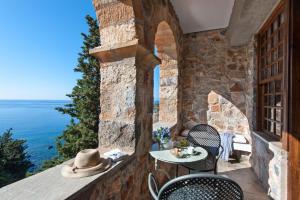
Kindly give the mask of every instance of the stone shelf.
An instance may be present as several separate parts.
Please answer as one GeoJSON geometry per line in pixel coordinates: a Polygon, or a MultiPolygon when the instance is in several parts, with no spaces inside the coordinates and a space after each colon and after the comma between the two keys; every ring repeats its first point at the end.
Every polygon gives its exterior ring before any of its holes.
{"type": "Polygon", "coordinates": [[[119,43],[112,46],[107,47],[103,46],[97,47],[89,51],[90,55],[91,55],[99,59],[100,62],[114,62],[119,61],[125,58],[134,57],[137,55],[142,56],[139,58],[142,58],[142,62],[145,62],[146,64],[155,66],[161,63],[161,60],[157,57],[151,52],[143,46],[139,44],[137,39],[123,43],[119,43]]]}

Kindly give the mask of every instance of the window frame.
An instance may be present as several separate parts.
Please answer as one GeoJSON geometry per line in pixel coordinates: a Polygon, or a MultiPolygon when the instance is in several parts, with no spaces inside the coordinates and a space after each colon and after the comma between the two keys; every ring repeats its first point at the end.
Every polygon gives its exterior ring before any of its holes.
{"type": "MultiPolygon", "coordinates": [[[[288,124],[287,122],[288,116],[287,117],[288,107],[288,71],[289,73],[288,64],[288,52],[289,22],[288,14],[287,1],[282,0],[273,11],[264,23],[256,35],[257,49],[256,53],[257,63],[257,77],[256,81],[257,93],[256,97],[257,103],[256,130],[272,138],[277,141],[286,141],[283,143],[287,143],[287,139],[286,132],[288,124]],[[274,32],[269,36],[265,34],[275,21],[279,20],[280,13],[283,13],[284,21],[281,28],[277,27],[276,31],[281,29],[284,33],[284,36],[280,42],[277,34],[277,38],[276,45],[270,48],[277,48],[282,44],[282,70],[280,75],[272,76],[267,76],[269,80],[261,80],[262,68],[267,68],[269,66],[263,67],[261,63],[262,53],[262,38],[265,37],[265,48],[267,48],[268,43],[272,38],[274,32]],[[277,79],[281,80],[281,90],[279,96],[281,95],[281,126],[281,136],[276,135],[276,130],[272,133],[264,129],[264,120],[269,120],[265,116],[264,112],[265,110],[264,96],[269,96],[263,90],[265,83],[272,83],[273,80],[275,88],[275,80],[277,79]]],[[[278,54],[275,62],[278,70],[280,60],[278,54]]],[[[268,52],[268,48],[265,52],[270,54],[272,58],[273,49],[268,52]]],[[[275,101],[276,103],[276,89],[274,88],[274,93],[269,95],[274,95],[275,101]]],[[[273,109],[277,109],[276,105],[270,108],[273,109]]],[[[273,65],[273,62],[264,65],[273,65]]],[[[265,58],[268,59],[268,55],[264,55],[265,58]]],[[[277,55],[279,51],[278,48],[277,50],[277,55]]],[[[270,66],[270,72],[272,69],[270,66]]],[[[276,122],[274,126],[276,128],[276,122]]]]}

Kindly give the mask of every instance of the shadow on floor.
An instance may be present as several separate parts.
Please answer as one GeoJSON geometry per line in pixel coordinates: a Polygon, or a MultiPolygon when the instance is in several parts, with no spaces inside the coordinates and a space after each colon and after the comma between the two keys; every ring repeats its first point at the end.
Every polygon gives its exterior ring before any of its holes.
{"type": "Polygon", "coordinates": [[[264,189],[254,173],[249,162],[249,157],[247,156],[243,156],[240,161],[241,162],[237,162],[231,161],[227,162],[220,160],[218,163],[218,171],[220,175],[225,175],[236,182],[240,185],[244,192],[245,198],[245,200],[268,200],[270,199],[267,194],[267,191],[264,189]]]}

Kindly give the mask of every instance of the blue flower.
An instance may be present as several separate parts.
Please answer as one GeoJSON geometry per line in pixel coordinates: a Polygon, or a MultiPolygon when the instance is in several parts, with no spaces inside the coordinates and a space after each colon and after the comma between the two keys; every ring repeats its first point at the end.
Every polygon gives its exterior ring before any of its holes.
{"type": "Polygon", "coordinates": [[[154,140],[158,141],[156,142],[164,143],[168,142],[170,139],[170,129],[166,127],[161,127],[155,131],[153,131],[153,136],[154,140]]]}

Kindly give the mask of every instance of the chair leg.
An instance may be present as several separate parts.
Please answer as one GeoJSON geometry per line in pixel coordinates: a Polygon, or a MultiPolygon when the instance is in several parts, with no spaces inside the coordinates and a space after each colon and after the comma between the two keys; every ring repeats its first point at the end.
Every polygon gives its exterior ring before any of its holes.
{"type": "Polygon", "coordinates": [[[217,162],[216,162],[214,170],[214,174],[215,174],[219,173],[217,172],[218,170],[218,166],[217,162]]]}

